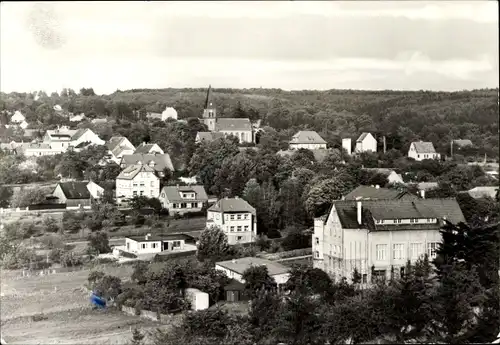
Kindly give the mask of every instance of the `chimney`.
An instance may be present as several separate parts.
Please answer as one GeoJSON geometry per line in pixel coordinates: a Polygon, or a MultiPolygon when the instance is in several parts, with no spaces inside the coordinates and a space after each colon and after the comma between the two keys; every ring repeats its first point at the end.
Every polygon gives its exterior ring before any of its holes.
{"type": "Polygon", "coordinates": [[[362,203],[361,201],[358,201],[356,202],[357,206],[357,220],[359,225],[363,224],[362,223],[362,203]]]}
{"type": "Polygon", "coordinates": [[[236,263],[236,259],[232,259],[231,261],[232,263],[236,263]]]}
{"type": "Polygon", "coordinates": [[[425,199],[425,190],[422,189],[420,192],[421,198],[424,199],[425,199]]]}
{"type": "Polygon", "coordinates": [[[151,234],[149,233],[145,235],[145,240],[148,240],[151,236],[151,234]]]}
{"type": "Polygon", "coordinates": [[[381,187],[378,185],[376,185],[375,188],[378,189],[381,187]]]}

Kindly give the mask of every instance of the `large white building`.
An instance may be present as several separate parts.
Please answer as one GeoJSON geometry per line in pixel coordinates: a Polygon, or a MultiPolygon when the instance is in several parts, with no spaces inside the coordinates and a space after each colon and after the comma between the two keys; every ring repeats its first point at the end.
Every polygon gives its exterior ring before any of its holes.
{"type": "Polygon", "coordinates": [[[320,149],[326,149],[327,143],[317,132],[313,131],[299,131],[294,135],[289,143],[290,150],[303,149],[313,150],[320,149]]]}
{"type": "Polygon", "coordinates": [[[209,227],[214,225],[220,227],[226,234],[228,238],[228,243],[232,245],[240,243],[247,243],[255,241],[257,233],[257,225],[256,210],[248,202],[238,197],[233,198],[225,198],[219,200],[207,210],[207,221],[206,226],[209,227]]]}
{"type": "Polygon", "coordinates": [[[440,154],[436,152],[432,142],[426,142],[421,141],[417,142],[412,142],[409,149],[408,153],[408,157],[415,159],[417,161],[421,161],[425,159],[440,159],[440,154]]]}
{"type": "Polygon", "coordinates": [[[144,196],[150,198],[158,198],[160,190],[160,181],[153,168],[146,165],[138,164],[136,165],[131,165],[123,170],[116,179],[116,194],[117,202],[120,203],[136,196],[144,196]]]}
{"type": "Polygon", "coordinates": [[[312,241],[313,257],[313,266],[323,270],[336,280],[344,277],[350,280],[355,267],[362,276],[363,283],[371,282],[373,269],[374,278],[389,278],[392,268],[397,275],[403,271],[407,260],[414,262],[427,253],[432,260],[436,255],[436,251],[441,240],[440,230],[444,219],[454,223],[465,221],[456,199],[431,199],[403,200],[399,200],[341,201],[335,201],[327,215],[314,219],[314,232],[312,241]]]}
{"type": "Polygon", "coordinates": [[[84,128],[76,130],[71,130],[67,127],[63,126],[55,130],[47,130],[45,134],[43,139],[43,143],[49,145],[52,150],[54,150],[55,154],[66,151],[69,147],[75,148],[75,147],[87,144],[92,145],[104,145],[105,141],[101,140],[98,135],[88,128],[84,128]]]}
{"type": "Polygon", "coordinates": [[[360,136],[356,141],[355,152],[358,153],[367,152],[371,152],[376,153],[377,151],[377,141],[371,133],[365,132],[360,135],[360,136]]]}
{"type": "Polygon", "coordinates": [[[208,127],[208,131],[223,133],[225,136],[232,135],[238,138],[240,143],[254,143],[255,141],[253,129],[251,122],[248,118],[218,118],[216,108],[212,99],[211,86],[209,86],[204,108],[202,122],[208,127]]]}

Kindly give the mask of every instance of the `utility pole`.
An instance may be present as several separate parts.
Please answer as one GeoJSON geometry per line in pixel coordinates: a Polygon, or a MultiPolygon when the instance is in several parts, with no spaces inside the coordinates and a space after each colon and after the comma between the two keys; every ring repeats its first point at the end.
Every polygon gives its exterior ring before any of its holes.
{"type": "Polygon", "coordinates": [[[384,134],[383,139],[383,152],[385,155],[386,151],[386,138],[384,134]]]}
{"type": "Polygon", "coordinates": [[[452,138],[450,145],[451,148],[450,151],[451,158],[453,159],[453,140],[452,138]]]}

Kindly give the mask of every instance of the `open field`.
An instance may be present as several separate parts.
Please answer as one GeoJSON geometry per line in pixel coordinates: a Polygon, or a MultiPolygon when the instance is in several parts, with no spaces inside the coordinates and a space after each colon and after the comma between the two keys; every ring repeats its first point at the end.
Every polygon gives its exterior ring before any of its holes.
{"type": "MultiPolygon", "coordinates": [[[[1,271],[1,308],[0,312],[2,328],[2,336],[8,344],[123,344],[131,339],[130,327],[136,327],[142,330],[152,330],[159,326],[163,328],[168,326],[117,311],[109,310],[92,310],[90,305],[88,292],[82,288],[86,281],[90,270],[85,270],[71,272],[21,278],[21,271],[1,271]],[[45,320],[33,321],[31,317],[43,313],[45,320]]],[[[132,266],[103,266],[98,269],[126,280],[130,277],[132,266]]]]}

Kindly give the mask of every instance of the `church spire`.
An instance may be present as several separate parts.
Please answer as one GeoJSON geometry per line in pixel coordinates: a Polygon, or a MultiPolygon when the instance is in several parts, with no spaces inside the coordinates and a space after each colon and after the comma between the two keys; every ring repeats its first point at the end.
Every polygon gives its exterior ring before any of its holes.
{"type": "Polygon", "coordinates": [[[206,101],[205,104],[205,108],[203,109],[207,109],[212,108],[212,104],[211,89],[211,85],[209,85],[209,87],[207,91],[206,101]]]}

